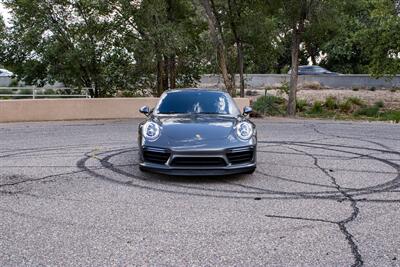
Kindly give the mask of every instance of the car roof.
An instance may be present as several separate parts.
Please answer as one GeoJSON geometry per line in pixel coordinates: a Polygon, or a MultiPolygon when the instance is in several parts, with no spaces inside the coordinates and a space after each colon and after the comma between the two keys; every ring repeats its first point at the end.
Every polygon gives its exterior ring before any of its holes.
{"type": "Polygon", "coordinates": [[[182,88],[178,89],[170,89],[164,92],[166,93],[183,92],[216,92],[227,93],[227,91],[222,89],[216,88],[182,88]]]}

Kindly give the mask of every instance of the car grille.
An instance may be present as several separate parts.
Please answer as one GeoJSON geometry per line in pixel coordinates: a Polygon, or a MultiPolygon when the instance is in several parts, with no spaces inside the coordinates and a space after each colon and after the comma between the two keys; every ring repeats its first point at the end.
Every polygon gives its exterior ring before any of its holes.
{"type": "Polygon", "coordinates": [[[170,152],[160,149],[148,149],[143,151],[143,155],[144,161],[159,164],[165,164],[168,160],[171,154],[170,152]]]}
{"type": "Polygon", "coordinates": [[[226,166],[226,163],[224,159],[219,157],[177,157],[172,160],[172,161],[170,165],[176,167],[222,167],[226,166]]]}
{"type": "Polygon", "coordinates": [[[241,164],[252,161],[254,153],[254,150],[252,149],[250,150],[248,149],[244,151],[237,151],[233,150],[233,151],[227,153],[227,157],[229,162],[233,165],[237,164],[241,164]]]}

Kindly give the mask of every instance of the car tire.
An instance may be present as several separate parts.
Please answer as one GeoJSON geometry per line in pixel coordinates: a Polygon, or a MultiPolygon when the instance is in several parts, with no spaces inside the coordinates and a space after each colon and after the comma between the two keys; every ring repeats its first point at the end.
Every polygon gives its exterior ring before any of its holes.
{"type": "Polygon", "coordinates": [[[141,166],[139,166],[139,170],[142,172],[147,172],[145,168],[141,166]]]}
{"type": "Polygon", "coordinates": [[[245,174],[253,174],[255,172],[256,168],[252,168],[254,169],[251,169],[245,172],[245,174]]]}

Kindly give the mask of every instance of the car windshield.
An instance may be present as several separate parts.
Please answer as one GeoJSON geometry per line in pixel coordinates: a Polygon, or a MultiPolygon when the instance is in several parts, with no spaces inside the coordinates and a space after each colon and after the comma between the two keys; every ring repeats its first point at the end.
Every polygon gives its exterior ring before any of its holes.
{"type": "Polygon", "coordinates": [[[202,91],[190,90],[186,91],[182,90],[183,91],[174,91],[166,93],[162,96],[160,101],[154,112],[156,114],[211,114],[232,115],[236,116],[240,114],[239,110],[231,97],[223,92],[213,91],[202,91]]]}

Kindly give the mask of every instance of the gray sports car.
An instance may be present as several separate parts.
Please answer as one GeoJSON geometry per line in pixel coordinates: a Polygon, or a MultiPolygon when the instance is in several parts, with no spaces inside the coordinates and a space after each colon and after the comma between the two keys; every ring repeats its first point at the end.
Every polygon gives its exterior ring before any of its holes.
{"type": "Polygon", "coordinates": [[[256,168],[256,149],[257,143],[256,126],[245,117],[252,111],[250,107],[245,107],[242,114],[228,93],[222,91],[210,89],[182,89],[180,90],[170,90],[164,93],[153,110],[146,106],[142,107],[139,111],[148,117],[146,121],[142,122],[139,126],[138,142],[139,146],[140,170],[149,171],[173,175],[221,175],[243,173],[252,173],[256,168]]]}

